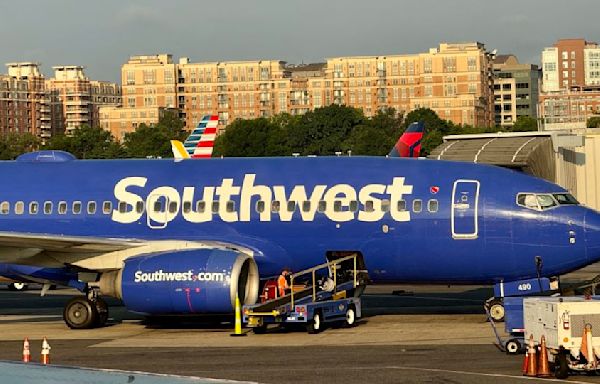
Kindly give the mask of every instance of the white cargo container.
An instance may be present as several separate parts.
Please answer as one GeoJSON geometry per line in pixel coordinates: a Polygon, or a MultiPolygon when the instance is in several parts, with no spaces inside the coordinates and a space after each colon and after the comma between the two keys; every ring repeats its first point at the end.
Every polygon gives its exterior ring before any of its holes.
{"type": "Polygon", "coordinates": [[[582,297],[536,297],[524,299],[523,310],[526,345],[531,335],[535,341],[536,345],[540,343],[541,336],[545,337],[550,359],[556,361],[558,366],[564,369],[567,364],[569,369],[578,370],[597,370],[597,356],[590,362],[583,361],[580,355],[584,330],[587,324],[592,333],[591,344],[595,351],[600,352],[600,297],[596,296],[592,299],[586,299],[582,297]]]}

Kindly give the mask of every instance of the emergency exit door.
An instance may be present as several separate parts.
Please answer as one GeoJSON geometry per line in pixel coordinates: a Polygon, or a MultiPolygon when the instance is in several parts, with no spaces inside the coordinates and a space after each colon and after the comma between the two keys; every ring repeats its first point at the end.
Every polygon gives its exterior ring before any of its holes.
{"type": "Polygon", "coordinates": [[[479,189],[480,183],[476,180],[455,180],[452,195],[451,222],[451,227],[452,237],[456,239],[476,239],[478,236],[478,207],[479,189]]]}

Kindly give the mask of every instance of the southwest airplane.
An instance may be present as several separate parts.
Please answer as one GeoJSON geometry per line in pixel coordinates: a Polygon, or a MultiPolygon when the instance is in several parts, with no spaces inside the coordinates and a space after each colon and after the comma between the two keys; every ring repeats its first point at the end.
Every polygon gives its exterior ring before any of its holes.
{"type": "Polygon", "coordinates": [[[260,279],[278,275],[285,266],[297,271],[352,252],[361,256],[372,283],[512,284],[544,277],[558,276],[600,260],[600,214],[579,204],[567,191],[549,182],[506,169],[478,164],[396,157],[340,157],[222,158],[176,161],[163,159],[125,160],[77,160],[68,153],[51,151],[23,154],[15,161],[0,161],[0,171],[5,181],[0,188],[0,263],[0,275],[74,287],[85,293],[66,304],[63,317],[70,328],[87,328],[104,325],[109,312],[101,295],[120,297],[128,309],[146,314],[231,312],[237,295],[243,304],[254,304],[259,293],[260,279]]]}

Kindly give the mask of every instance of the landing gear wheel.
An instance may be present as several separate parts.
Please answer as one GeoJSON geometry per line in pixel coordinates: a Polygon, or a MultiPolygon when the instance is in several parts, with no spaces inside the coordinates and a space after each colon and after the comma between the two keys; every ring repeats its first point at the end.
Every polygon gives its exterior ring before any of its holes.
{"type": "Polygon", "coordinates": [[[355,324],[356,320],[356,311],[353,305],[352,305],[348,307],[345,318],[346,326],[351,327],[355,324]]]}
{"type": "Polygon", "coordinates": [[[510,355],[518,354],[520,352],[521,348],[521,343],[516,339],[511,339],[506,342],[505,347],[506,353],[510,355]]]}
{"type": "Polygon", "coordinates": [[[63,318],[66,324],[72,329],[88,329],[93,328],[96,326],[98,319],[98,314],[96,304],[84,297],[74,297],[65,306],[63,313],[63,318]]]}
{"type": "Polygon", "coordinates": [[[9,290],[14,291],[23,291],[27,289],[27,284],[25,283],[20,282],[16,282],[8,285],[9,290]]]}
{"type": "Polygon", "coordinates": [[[95,302],[95,306],[97,314],[97,318],[95,323],[95,327],[101,327],[105,326],[109,316],[108,306],[106,302],[102,298],[98,297],[97,297],[95,302]]]}
{"type": "Polygon", "coordinates": [[[316,334],[322,331],[323,327],[322,317],[321,312],[315,312],[312,321],[309,322],[307,326],[307,332],[310,334],[316,334]]]}
{"type": "Polygon", "coordinates": [[[505,318],[505,310],[503,302],[504,301],[500,298],[494,298],[488,302],[488,308],[490,316],[494,322],[504,322],[505,318]]]}
{"type": "Polygon", "coordinates": [[[561,347],[556,357],[557,360],[555,370],[555,377],[558,379],[563,380],[568,378],[569,370],[567,358],[567,351],[562,347],[561,347]]]}

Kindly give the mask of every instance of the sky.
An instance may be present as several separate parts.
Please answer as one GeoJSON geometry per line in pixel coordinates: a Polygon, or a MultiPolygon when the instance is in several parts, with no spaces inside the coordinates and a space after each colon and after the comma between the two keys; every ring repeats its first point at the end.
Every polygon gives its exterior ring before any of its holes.
{"type": "Polygon", "coordinates": [[[582,37],[590,41],[600,41],[600,28],[597,20],[600,13],[600,1],[596,0],[369,0],[96,0],[0,0],[0,64],[19,61],[39,61],[46,76],[52,75],[52,65],[84,65],[88,77],[97,80],[120,81],[120,67],[132,55],[164,53],[173,53],[174,58],[189,57],[192,63],[234,60],[275,59],[297,64],[322,61],[329,56],[405,54],[424,52],[442,42],[480,41],[490,50],[497,49],[498,54],[514,53],[522,63],[539,63],[542,49],[553,44],[557,39],[582,37]]]}

